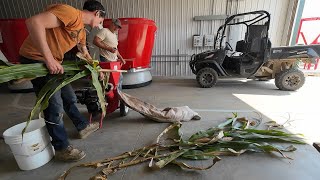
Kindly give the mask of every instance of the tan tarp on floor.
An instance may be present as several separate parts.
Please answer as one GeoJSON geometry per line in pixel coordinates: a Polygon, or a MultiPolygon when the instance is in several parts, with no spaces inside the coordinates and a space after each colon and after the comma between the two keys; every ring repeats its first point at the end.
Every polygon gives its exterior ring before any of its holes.
{"type": "Polygon", "coordinates": [[[160,109],[156,107],[137,98],[122,92],[118,91],[120,97],[127,106],[133,110],[138,112],[148,118],[155,121],[160,122],[176,122],[185,121],[196,120],[200,120],[201,118],[198,113],[194,111],[187,106],[179,107],[169,107],[162,109],[160,109]]]}

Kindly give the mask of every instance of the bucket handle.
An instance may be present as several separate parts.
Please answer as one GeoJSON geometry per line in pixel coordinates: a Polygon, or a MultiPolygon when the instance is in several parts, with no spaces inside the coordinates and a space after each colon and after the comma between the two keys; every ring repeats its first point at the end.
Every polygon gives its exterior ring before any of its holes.
{"type": "Polygon", "coordinates": [[[38,118],[41,119],[45,119],[41,116],[42,112],[41,112],[40,111],[38,118]]]}
{"type": "MultiPolygon", "coordinates": [[[[26,157],[35,156],[33,155],[24,155],[16,154],[11,151],[12,154],[15,155],[26,157]]],[[[49,146],[47,145],[51,145],[51,142],[50,142],[39,152],[38,153],[44,152],[43,151],[49,146]]]]}

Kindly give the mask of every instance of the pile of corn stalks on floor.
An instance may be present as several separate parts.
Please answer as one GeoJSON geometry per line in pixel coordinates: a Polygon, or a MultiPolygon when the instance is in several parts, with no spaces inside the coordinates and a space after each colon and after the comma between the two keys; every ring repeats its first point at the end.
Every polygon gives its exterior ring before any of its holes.
{"type": "Polygon", "coordinates": [[[259,130],[255,128],[260,125],[261,119],[256,119],[250,120],[246,118],[239,118],[235,112],[232,118],[227,119],[224,123],[206,130],[195,133],[187,139],[183,139],[180,129],[182,125],[181,123],[175,123],[166,128],[157,138],[155,144],[140,148],[130,152],[126,152],[115,157],[108,158],[98,161],[75,165],[63,173],[58,180],[64,180],[73,169],[81,167],[92,168],[96,169],[100,167],[101,171],[96,176],[89,178],[92,180],[106,180],[108,176],[124,168],[146,162],[149,162],[149,168],[160,169],[169,164],[177,165],[183,169],[198,170],[206,170],[214,166],[214,164],[221,160],[220,156],[238,156],[246,152],[267,153],[278,153],[282,158],[292,159],[283,153],[297,150],[293,145],[288,145],[283,147],[272,143],[282,143],[305,144],[300,134],[291,134],[277,129],[274,122],[269,126],[268,130],[259,130]],[[181,159],[204,160],[212,159],[212,164],[207,167],[193,167],[181,161],[181,159]]]}

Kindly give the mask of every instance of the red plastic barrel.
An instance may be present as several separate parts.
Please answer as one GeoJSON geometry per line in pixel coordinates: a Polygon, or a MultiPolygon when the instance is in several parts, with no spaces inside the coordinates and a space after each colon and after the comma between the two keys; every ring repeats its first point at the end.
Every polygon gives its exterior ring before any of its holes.
{"type": "MultiPolygon", "coordinates": [[[[155,37],[155,33],[157,29],[155,22],[152,20],[144,18],[119,18],[123,28],[119,30],[118,35],[119,43],[118,48],[120,53],[124,59],[132,59],[129,61],[121,68],[127,70],[133,68],[150,68],[150,63],[155,37]]],[[[107,26],[111,23],[111,19],[106,19],[104,22],[104,27],[109,27],[107,26]]]]}
{"type": "Polygon", "coordinates": [[[0,19],[0,31],[2,39],[2,42],[0,42],[0,49],[4,54],[9,61],[13,63],[15,63],[19,62],[19,50],[23,42],[26,38],[28,36],[28,32],[27,28],[25,24],[25,19],[0,19]]]}
{"type": "MultiPolygon", "coordinates": [[[[155,22],[151,20],[143,18],[120,18],[122,25],[122,29],[119,30],[119,43],[118,48],[123,58],[128,59],[132,59],[132,61],[128,61],[122,68],[128,70],[132,68],[149,68],[155,37],[155,33],[157,29],[155,22]]],[[[28,35],[28,31],[25,24],[25,19],[0,19],[0,30],[2,38],[2,43],[0,43],[0,48],[9,61],[14,63],[19,62],[19,50],[23,42],[28,35]]],[[[111,22],[111,19],[106,19],[104,22],[104,28],[111,22]]]]}

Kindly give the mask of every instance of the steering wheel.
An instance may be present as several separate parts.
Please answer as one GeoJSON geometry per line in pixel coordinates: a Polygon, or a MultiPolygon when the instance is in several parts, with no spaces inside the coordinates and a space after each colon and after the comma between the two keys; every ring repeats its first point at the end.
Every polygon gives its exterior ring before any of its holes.
{"type": "Polygon", "coordinates": [[[226,45],[225,49],[228,50],[233,51],[233,49],[229,43],[227,42],[225,43],[226,45]]]}

